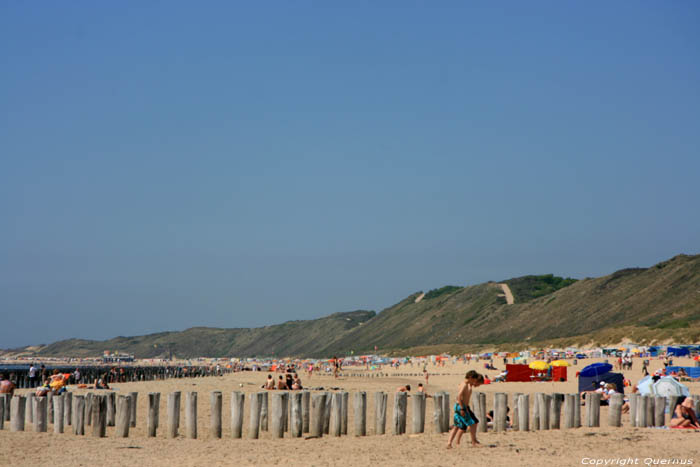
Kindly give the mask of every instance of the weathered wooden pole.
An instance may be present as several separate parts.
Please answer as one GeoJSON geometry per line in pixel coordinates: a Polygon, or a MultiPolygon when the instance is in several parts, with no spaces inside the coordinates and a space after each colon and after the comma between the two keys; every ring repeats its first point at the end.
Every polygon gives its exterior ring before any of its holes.
{"type": "Polygon", "coordinates": [[[293,392],[291,395],[290,405],[291,403],[291,418],[290,422],[291,430],[290,428],[292,438],[297,438],[302,437],[303,433],[303,425],[302,404],[303,394],[299,392],[293,392]]]}
{"type": "MultiPolygon", "coordinates": [[[[443,417],[447,416],[443,412],[443,405],[442,403],[443,393],[439,392],[434,394],[433,399],[433,405],[434,409],[433,414],[433,418],[435,430],[436,433],[443,433],[443,417]]],[[[385,423],[386,407],[386,395],[385,393],[384,406],[384,421],[385,423]]],[[[382,432],[377,434],[385,434],[383,429],[382,432]]]]}
{"type": "Polygon", "coordinates": [[[73,393],[69,392],[65,392],[63,395],[64,405],[64,427],[71,425],[72,411],[72,401],[73,393]]]}
{"type": "Polygon", "coordinates": [[[640,393],[634,393],[629,396],[630,410],[630,424],[633,428],[637,426],[637,408],[639,401],[640,393]]]}
{"type": "Polygon", "coordinates": [[[324,410],[324,434],[330,434],[330,419],[332,412],[332,402],[333,394],[330,392],[326,392],[326,406],[324,410]]]}
{"type": "Polygon", "coordinates": [[[647,426],[650,427],[654,426],[655,417],[655,413],[654,406],[655,400],[654,396],[649,395],[645,406],[646,412],[647,426]]]}
{"type": "Polygon", "coordinates": [[[355,436],[366,436],[366,392],[362,392],[355,393],[354,398],[354,414],[355,436]]]}
{"type": "MultiPolygon", "coordinates": [[[[486,419],[487,410],[486,409],[486,393],[478,392],[476,398],[478,401],[477,412],[476,410],[475,414],[479,420],[477,427],[477,431],[484,433],[488,430],[486,419]]],[[[448,410],[444,413],[446,414],[445,427],[444,432],[449,431],[450,416],[449,403],[448,406],[448,410]]],[[[448,397],[447,393],[445,397],[448,397]]]]}
{"type": "Polygon", "coordinates": [[[239,440],[242,436],[245,394],[235,390],[231,395],[231,427],[232,437],[239,440]]]}
{"type": "Polygon", "coordinates": [[[513,431],[519,431],[519,396],[523,393],[513,393],[513,411],[511,417],[512,417],[511,422],[511,427],[513,431]]]}
{"type": "Polygon", "coordinates": [[[107,416],[106,414],[107,420],[107,426],[115,426],[116,420],[116,393],[111,391],[107,393],[107,416]]]}
{"type": "Polygon", "coordinates": [[[130,407],[131,411],[130,416],[130,423],[131,427],[135,427],[136,426],[137,416],[137,408],[138,392],[130,392],[131,399],[131,403],[130,407]]]}
{"type": "Polygon", "coordinates": [[[291,409],[289,395],[290,393],[285,391],[286,396],[282,398],[283,402],[283,407],[284,411],[283,418],[283,426],[284,432],[289,432],[289,420],[291,416],[291,409]]]}
{"type": "Polygon", "coordinates": [[[5,397],[10,395],[9,393],[7,394],[0,394],[0,430],[4,429],[5,416],[5,412],[10,410],[10,409],[8,405],[6,409],[6,401],[7,397],[5,397]]]}
{"type": "Polygon", "coordinates": [[[575,394],[565,394],[564,411],[564,428],[569,429],[575,428],[575,424],[574,419],[576,407],[575,408],[576,400],[575,394]]]}
{"type": "Polygon", "coordinates": [[[116,404],[115,423],[116,426],[115,431],[115,435],[120,438],[127,438],[129,434],[130,422],[130,404],[131,398],[127,395],[118,395],[116,404]]]}
{"type": "Polygon", "coordinates": [[[16,395],[12,397],[11,402],[10,413],[11,411],[10,420],[10,427],[12,432],[25,431],[25,421],[26,399],[23,395],[16,395]]]}
{"type": "Polygon", "coordinates": [[[649,397],[647,395],[643,395],[638,399],[637,404],[637,427],[641,427],[643,428],[648,426],[647,415],[647,406],[649,397]]]}
{"type": "Polygon", "coordinates": [[[169,394],[167,403],[168,421],[168,436],[171,438],[175,438],[178,436],[180,412],[181,396],[181,392],[177,391],[169,394]]]}
{"type": "Polygon", "coordinates": [[[84,415],[85,425],[91,426],[92,422],[92,411],[93,399],[94,393],[88,392],[85,396],[85,406],[84,411],[85,411],[84,415]]]}
{"type": "Polygon", "coordinates": [[[559,393],[555,393],[551,395],[550,410],[549,416],[550,424],[550,429],[560,429],[561,421],[560,423],[561,415],[561,407],[564,395],[559,393]]]}
{"type": "Polygon", "coordinates": [[[519,431],[528,431],[530,427],[529,426],[529,394],[520,394],[518,401],[518,414],[519,418],[518,421],[519,427],[519,431]]]}
{"type": "Polygon", "coordinates": [[[581,418],[581,398],[579,393],[575,393],[574,395],[575,399],[574,420],[574,426],[579,429],[582,425],[581,418]]]}
{"type": "Polygon", "coordinates": [[[302,426],[303,433],[308,433],[310,430],[310,409],[311,404],[310,400],[311,394],[307,389],[302,392],[302,416],[303,428],[302,426]]]}
{"type": "Polygon", "coordinates": [[[58,395],[53,397],[54,409],[54,433],[64,433],[64,407],[65,409],[64,399],[63,395],[58,395]]]}
{"type": "Polygon", "coordinates": [[[186,392],[185,405],[185,414],[186,434],[187,438],[193,439],[197,439],[197,392],[191,392],[186,392]]]}
{"type": "Polygon", "coordinates": [[[586,427],[600,427],[600,406],[601,394],[596,392],[592,392],[587,394],[586,399],[586,427]]]}
{"type": "Polygon", "coordinates": [[[84,426],[85,404],[85,397],[82,395],[76,395],[73,402],[72,413],[72,417],[73,433],[76,435],[84,435],[84,426]]]}
{"type": "Polygon", "coordinates": [[[341,392],[342,404],[342,412],[341,435],[347,435],[348,423],[348,414],[349,394],[346,390],[341,392]]]}
{"type": "Polygon", "coordinates": [[[33,417],[34,409],[33,404],[34,406],[33,400],[35,396],[34,392],[30,392],[26,394],[25,413],[25,426],[33,423],[33,417]]]}
{"type": "Polygon", "coordinates": [[[338,392],[332,394],[332,403],[330,423],[330,435],[338,437],[341,436],[342,428],[342,394],[338,392]]]}
{"type": "Polygon", "coordinates": [[[106,437],[106,397],[102,395],[93,395],[92,402],[92,433],[93,437],[106,437]]]}
{"type": "Polygon", "coordinates": [[[661,427],[665,426],[665,410],[666,398],[663,396],[656,396],[655,399],[655,403],[654,405],[655,409],[654,426],[661,427]]]}
{"type": "Polygon", "coordinates": [[[383,392],[375,392],[375,415],[374,419],[375,423],[375,434],[380,435],[385,434],[386,424],[386,410],[387,394],[383,392]]]}
{"type": "Polygon", "coordinates": [[[539,396],[543,393],[534,393],[533,409],[532,422],[531,427],[533,431],[540,431],[540,403],[541,397],[539,396]]]}
{"type": "Polygon", "coordinates": [[[412,396],[412,430],[414,434],[424,433],[425,425],[425,419],[426,397],[424,393],[418,393],[412,396]]]}
{"type": "Polygon", "coordinates": [[[272,395],[272,401],[270,415],[270,431],[273,438],[283,438],[284,434],[284,422],[285,410],[283,400],[284,393],[280,392],[274,392],[272,395]]]}
{"type": "Polygon", "coordinates": [[[614,427],[621,427],[621,411],[623,403],[623,395],[619,393],[614,393],[609,400],[608,421],[608,425],[614,427]]]}
{"type": "Polygon", "coordinates": [[[407,398],[407,394],[404,392],[395,392],[394,405],[392,424],[392,434],[399,435],[406,433],[406,420],[407,398]]]}
{"type": "Polygon", "coordinates": [[[159,405],[159,393],[152,392],[148,394],[147,431],[148,437],[156,437],[158,425],[159,405]]]}
{"type": "Polygon", "coordinates": [[[319,393],[311,395],[311,415],[310,432],[311,436],[321,438],[323,434],[323,426],[325,417],[324,414],[326,403],[326,393],[319,393]]]}
{"type": "MultiPolygon", "coordinates": [[[[445,414],[442,420],[443,424],[442,428],[444,432],[449,432],[450,420],[451,422],[450,413],[450,397],[449,393],[445,392],[444,391],[442,400],[443,406],[443,414],[445,414]]],[[[404,428],[404,434],[405,432],[405,426],[404,428]]]]}
{"type": "MultiPolygon", "coordinates": [[[[49,391],[46,396],[47,398],[47,411],[48,409],[47,419],[48,423],[53,424],[54,416],[54,405],[53,400],[54,396],[53,392],[49,391]]],[[[6,396],[8,397],[6,405],[6,419],[9,420],[10,413],[9,412],[9,394],[6,396]]]]}
{"type": "Polygon", "coordinates": [[[210,433],[212,438],[222,438],[222,393],[219,391],[212,391],[210,394],[210,433]]]}
{"type": "Polygon", "coordinates": [[[260,416],[261,408],[263,401],[263,393],[259,392],[251,395],[250,414],[248,434],[248,438],[253,439],[258,439],[259,435],[260,421],[260,416]]]}
{"type": "Polygon", "coordinates": [[[34,432],[47,432],[47,397],[34,397],[34,432]]]}
{"type": "Polygon", "coordinates": [[[504,393],[495,393],[494,396],[494,424],[493,422],[495,432],[501,432],[506,431],[506,420],[507,412],[506,414],[507,404],[507,395],[504,393]]]}

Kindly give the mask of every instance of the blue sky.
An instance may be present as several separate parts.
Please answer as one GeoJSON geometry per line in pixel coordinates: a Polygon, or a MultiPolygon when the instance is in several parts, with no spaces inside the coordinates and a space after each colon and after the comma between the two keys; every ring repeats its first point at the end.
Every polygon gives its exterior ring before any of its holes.
{"type": "Polygon", "coordinates": [[[0,349],[73,337],[104,338],[199,326],[249,327],[357,309],[381,310],[413,292],[450,284],[465,285],[535,273],[582,277],[603,275],[625,267],[648,266],[680,253],[698,254],[700,183],[700,7],[697,2],[250,2],[6,2],[0,3],[0,255],[0,349]]]}

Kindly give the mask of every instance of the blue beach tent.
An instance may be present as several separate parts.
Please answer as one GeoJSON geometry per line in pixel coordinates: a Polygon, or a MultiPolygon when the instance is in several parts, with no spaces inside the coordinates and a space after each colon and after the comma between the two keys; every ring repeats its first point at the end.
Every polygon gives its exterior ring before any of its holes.
{"type": "Polygon", "coordinates": [[[670,356],[681,357],[690,355],[690,352],[688,348],[684,347],[673,347],[669,346],[667,349],[667,354],[670,356]]]}
{"type": "Polygon", "coordinates": [[[579,392],[590,391],[594,391],[600,387],[600,382],[610,383],[615,385],[617,391],[624,394],[624,378],[622,374],[617,373],[607,372],[608,373],[597,374],[590,376],[585,376],[581,373],[579,376],[579,392]]]}

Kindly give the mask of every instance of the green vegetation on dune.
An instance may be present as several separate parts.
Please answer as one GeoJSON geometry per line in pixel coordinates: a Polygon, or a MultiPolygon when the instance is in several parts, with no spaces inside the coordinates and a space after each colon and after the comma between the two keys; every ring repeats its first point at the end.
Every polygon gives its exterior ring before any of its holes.
{"type": "Polygon", "coordinates": [[[544,275],[530,275],[511,279],[504,281],[510,288],[516,303],[526,302],[539,297],[550,294],[558,290],[568,286],[576,282],[576,279],[559,277],[552,274],[544,275]]]}
{"type": "Polygon", "coordinates": [[[431,290],[425,294],[424,300],[429,300],[443,295],[452,293],[462,289],[462,287],[456,286],[452,286],[448,285],[441,288],[431,290]]]}

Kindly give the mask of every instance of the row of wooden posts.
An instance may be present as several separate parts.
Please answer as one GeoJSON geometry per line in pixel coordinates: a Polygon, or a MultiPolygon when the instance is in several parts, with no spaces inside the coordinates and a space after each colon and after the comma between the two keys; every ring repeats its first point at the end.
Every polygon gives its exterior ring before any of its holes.
{"type": "MultiPolygon", "coordinates": [[[[8,420],[12,431],[24,431],[27,424],[32,424],[35,432],[48,432],[47,422],[53,422],[54,433],[63,433],[67,425],[72,425],[74,434],[85,435],[85,425],[92,426],[92,436],[106,437],[106,426],[115,426],[115,437],[128,437],[130,427],[136,427],[138,392],[123,395],[109,392],[103,394],[74,395],[69,392],[59,396],[37,397],[33,394],[0,398],[0,430],[8,420]]],[[[349,392],[308,392],[265,391],[250,394],[248,438],[258,439],[260,431],[269,431],[274,438],[282,438],[287,431],[294,437],[302,437],[305,432],[314,437],[347,435],[348,428],[349,392]]],[[[516,393],[513,400],[512,429],[522,431],[577,428],[582,426],[581,402],[579,394],[556,394],[535,393],[531,412],[529,394],[516,393]],[[564,415],[563,427],[561,423],[562,406],[564,415]]],[[[630,398],[630,425],[638,427],[664,426],[666,422],[666,406],[674,407],[677,397],[652,396],[632,394],[630,398]]],[[[441,391],[433,396],[434,427],[437,433],[448,432],[450,425],[450,395],[441,391]]],[[[394,398],[391,433],[397,436],[406,433],[407,421],[408,393],[396,392],[394,398]]],[[[166,434],[171,438],[179,436],[182,392],[168,393],[166,434]]],[[[357,392],[353,394],[354,436],[367,435],[367,392],[357,392]]],[[[243,419],[246,394],[236,391],[231,393],[231,437],[243,437],[243,419]]],[[[185,392],[185,437],[198,438],[197,392],[185,392]]],[[[425,432],[426,398],[425,394],[412,394],[411,398],[412,434],[425,432]]],[[[507,429],[508,397],[507,393],[494,393],[493,431],[502,432],[507,429]]],[[[215,391],[210,394],[211,414],[210,428],[212,438],[222,438],[222,392],[215,391]]],[[[149,437],[155,437],[160,424],[160,393],[148,393],[147,432],[149,437]]],[[[376,434],[385,434],[388,394],[378,391],[375,395],[374,425],[376,434]]],[[[585,427],[599,427],[601,394],[588,393],[585,407],[585,427]]],[[[623,395],[615,393],[610,400],[608,426],[618,427],[622,425],[623,395]]],[[[481,420],[477,431],[486,432],[486,394],[476,392],[472,401],[475,414],[481,420]]],[[[700,396],[694,396],[696,410],[700,409],[700,396]]]]}

